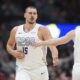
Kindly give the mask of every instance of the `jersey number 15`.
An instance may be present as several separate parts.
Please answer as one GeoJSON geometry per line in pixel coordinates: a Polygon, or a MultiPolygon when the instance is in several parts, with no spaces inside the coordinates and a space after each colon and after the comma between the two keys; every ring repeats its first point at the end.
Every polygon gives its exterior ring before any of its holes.
{"type": "Polygon", "coordinates": [[[28,52],[28,47],[23,47],[23,53],[27,54],[28,52]]]}

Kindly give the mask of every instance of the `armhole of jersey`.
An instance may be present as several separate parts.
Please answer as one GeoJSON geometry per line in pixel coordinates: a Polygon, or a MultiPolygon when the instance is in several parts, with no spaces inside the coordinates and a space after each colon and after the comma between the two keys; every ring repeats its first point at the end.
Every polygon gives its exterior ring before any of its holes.
{"type": "Polygon", "coordinates": [[[42,25],[36,25],[36,35],[37,39],[41,40],[38,35],[39,30],[41,26],[42,25]]]}
{"type": "MultiPolygon", "coordinates": [[[[43,53],[46,55],[47,55],[47,46],[41,46],[42,48],[43,53]]],[[[43,41],[39,38],[38,33],[39,30],[42,26],[43,28],[43,25],[39,25],[37,31],[37,38],[41,41],[43,41]]]]}
{"type": "MultiPolygon", "coordinates": [[[[39,29],[44,26],[42,25],[38,25],[37,28],[36,35],[39,40],[42,41],[39,37],[38,34],[39,29]]],[[[47,46],[42,46],[42,49],[43,53],[47,54],[47,46]]]]}
{"type": "Polygon", "coordinates": [[[17,36],[23,25],[19,25],[21,26],[17,26],[16,34],[15,35],[15,40],[17,36]]]}
{"type": "Polygon", "coordinates": [[[39,37],[38,34],[40,28],[44,27],[44,26],[39,24],[37,27],[36,34],[38,39],[42,41],[39,37]]]}

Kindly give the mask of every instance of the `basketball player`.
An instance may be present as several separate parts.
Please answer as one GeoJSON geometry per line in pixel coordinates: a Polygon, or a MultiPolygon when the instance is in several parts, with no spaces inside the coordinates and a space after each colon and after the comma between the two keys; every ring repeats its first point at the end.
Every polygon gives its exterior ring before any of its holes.
{"type": "Polygon", "coordinates": [[[72,80],[80,80],[80,26],[78,27],[76,27],[76,29],[69,32],[64,36],[60,38],[55,40],[53,39],[52,39],[45,41],[33,43],[33,45],[37,47],[37,46],[44,45],[57,45],[55,46],[67,43],[71,40],[75,41],[74,42],[74,62],[72,74],[72,80]]]}
{"type": "MultiPolygon", "coordinates": [[[[46,40],[51,39],[51,35],[48,29],[42,25],[41,25],[37,23],[36,22],[38,16],[36,7],[34,6],[28,6],[25,11],[24,16],[25,20],[25,24],[19,26],[15,26],[11,31],[9,39],[7,43],[7,50],[10,54],[16,58],[16,80],[49,80],[47,67],[46,64],[46,46],[41,46],[37,48],[33,47],[32,44],[33,43],[36,41],[46,40]],[[16,50],[14,50],[14,47],[16,43],[16,50]]],[[[54,66],[55,65],[58,63],[58,52],[55,46],[49,46],[52,52],[54,66]]]]}

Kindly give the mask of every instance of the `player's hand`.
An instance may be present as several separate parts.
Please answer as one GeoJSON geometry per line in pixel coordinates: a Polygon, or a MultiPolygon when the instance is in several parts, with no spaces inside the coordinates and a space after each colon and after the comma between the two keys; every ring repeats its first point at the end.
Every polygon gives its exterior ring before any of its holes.
{"type": "Polygon", "coordinates": [[[56,66],[59,64],[59,59],[56,57],[54,57],[53,60],[53,65],[56,66]]]}
{"type": "Polygon", "coordinates": [[[21,51],[17,50],[14,50],[14,54],[13,55],[15,58],[20,59],[24,58],[25,54],[21,51]]]}

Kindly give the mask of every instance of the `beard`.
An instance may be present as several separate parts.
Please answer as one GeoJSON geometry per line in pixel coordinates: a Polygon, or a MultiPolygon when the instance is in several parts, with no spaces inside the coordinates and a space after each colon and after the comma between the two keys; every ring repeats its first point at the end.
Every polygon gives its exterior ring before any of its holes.
{"type": "Polygon", "coordinates": [[[29,21],[28,23],[30,24],[34,24],[36,22],[29,21]]]}
{"type": "Polygon", "coordinates": [[[30,24],[34,24],[36,22],[32,17],[29,22],[28,20],[29,25],[30,24]]]}

